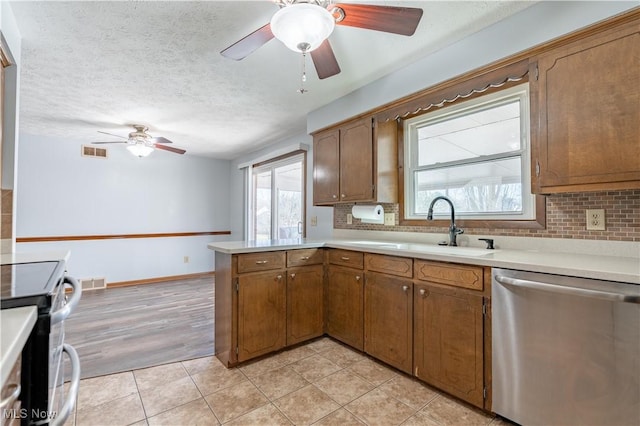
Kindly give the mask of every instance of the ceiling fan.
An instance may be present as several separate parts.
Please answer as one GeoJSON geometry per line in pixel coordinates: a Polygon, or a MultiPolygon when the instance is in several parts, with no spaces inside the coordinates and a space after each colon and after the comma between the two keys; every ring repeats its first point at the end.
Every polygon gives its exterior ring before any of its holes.
{"type": "Polygon", "coordinates": [[[270,22],[223,50],[221,54],[230,59],[241,60],[275,37],[283,42],[288,48],[304,55],[310,53],[319,78],[323,79],[340,73],[340,68],[328,39],[336,24],[409,36],[414,34],[423,13],[423,9],[417,8],[339,3],[333,3],[329,0],[274,0],[280,8],[273,16],[270,22]]]}
{"type": "Polygon", "coordinates": [[[163,137],[152,137],[148,132],[148,127],[143,125],[133,124],[132,126],[135,130],[125,137],[101,131],[97,131],[100,133],[125,139],[121,141],[104,141],[92,142],[92,144],[101,144],[124,143],[128,144],[127,149],[134,155],[140,157],[147,157],[155,148],[179,154],[183,154],[187,151],[181,149],[168,146],[164,144],[171,144],[171,141],[163,137]]]}

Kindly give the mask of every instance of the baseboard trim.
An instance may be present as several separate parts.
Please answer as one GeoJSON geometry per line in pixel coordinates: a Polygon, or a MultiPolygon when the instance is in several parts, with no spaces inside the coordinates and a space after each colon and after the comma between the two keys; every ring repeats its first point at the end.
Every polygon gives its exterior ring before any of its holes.
{"type": "Polygon", "coordinates": [[[106,287],[109,288],[125,287],[139,285],[152,284],[156,283],[180,280],[201,278],[214,277],[216,271],[211,271],[209,272],[199,273],[179,275],[171,276],[157,277],[145,279],[137,280],[108,283],[106,287]]]}

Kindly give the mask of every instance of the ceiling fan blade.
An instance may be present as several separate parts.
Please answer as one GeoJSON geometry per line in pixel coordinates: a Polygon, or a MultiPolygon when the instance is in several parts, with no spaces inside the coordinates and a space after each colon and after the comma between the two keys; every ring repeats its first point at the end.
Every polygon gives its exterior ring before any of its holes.
{"type": "Polygon", "coordinates": [[[243,38],[220,52],[225,57],[236,60],[240,60],[244,58],[272,39],[274,36],[271,30],[269,22],[267,24],[243,38]]]}
{"type": "Polygon", "coordinates": [[[183,154],[187,152],[186,151],[182,149],[172,147],[164,145],[156,144],[152,145],[157,149],[164,150],[179,154],[183,154]]]}
{"type": "Polygon", "coordinates": [[[126,140],[124,141],[99,141],[91,142],[91,144],[124,144],[128,143],[126,140]]]}
{"type": "Polygon", "coordinates": [[[419,8],[415,8],[358,4],[335,4],[334,7],[344,10],[344,19],[335,24],[374,30],[409,36],[414,34],[417,27],[423,14],[423,10],[419,8]]]}
{"type": "Polygon", "coordinates": [[[97,132],[103,134],[120,138],[124,139],[128,139],[128,138],[123,136],[117,135],[110,133],[102,131],[99,131],[97,132]]]}
{"type": "Polygon", "coordinates": [[[319,79],[323,79],[337,74],[341,72],[340,68],[328,39],[325,39],[319,47],[311,52],[311,56],[317,72],[319,79]]]}
{"type": "Polygon", "coordinates": [[[173,142],[163,137],[153,137],[151,139],[153,143],[165,144],[169,144],[173,143],[173,142]]]}

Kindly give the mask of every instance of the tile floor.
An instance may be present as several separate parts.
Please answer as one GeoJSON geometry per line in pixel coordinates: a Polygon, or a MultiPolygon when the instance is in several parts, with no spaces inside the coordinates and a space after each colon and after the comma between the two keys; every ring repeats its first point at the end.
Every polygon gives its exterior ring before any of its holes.
{"type": "Polygon", "coordinates": [[[232,369],[226,369],[214,356],[82,380],[75,411],[66,424],[79,426],[116,425],[307,425],[489,425],[507,424],[450,398],[400,372],[387,367],[328,338],[323,338],[305,345],[232,369]]]}

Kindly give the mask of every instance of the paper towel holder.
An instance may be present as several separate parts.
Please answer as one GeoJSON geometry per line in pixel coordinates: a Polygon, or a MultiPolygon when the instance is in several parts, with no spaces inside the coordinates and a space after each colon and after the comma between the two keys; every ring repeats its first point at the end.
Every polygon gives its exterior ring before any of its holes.
{"type": "Polygon", "coordinates": [[[380,205],[354,205],[352,208],[352,216],[355,218],[360,219],[361,223],[374,224],[384,224],[384,208],[380,205]]]}

